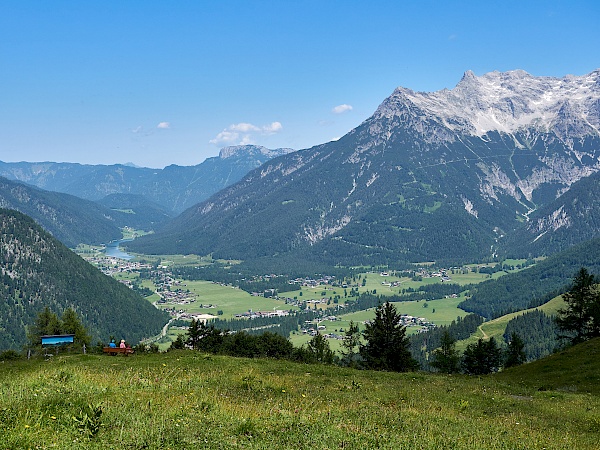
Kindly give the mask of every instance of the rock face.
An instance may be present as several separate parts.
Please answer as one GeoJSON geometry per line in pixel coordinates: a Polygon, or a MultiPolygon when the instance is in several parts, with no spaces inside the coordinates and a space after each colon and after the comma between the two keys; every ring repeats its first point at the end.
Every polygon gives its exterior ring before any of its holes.
{"type": "MultiPolygon", "coordinates": [[[[405,260],[415,261],[490,257],[501,248],[506,236],[525,226],[533,213],[567,192],[574,183],[597,172],[600,167],[600,70],[587,75],[558,78],[532,76],[522,71],[488,73],[479,77],[468,71],[454,89],[425,94],[398,87],[365,122],[337,141],[287,155],[268,162],[237,183],[187,211],[162,232],[139,243],[146,250],[164,251],[171,245],[178,252],[213,253],[222,257],[248,258],[296,253],[346,264],[405,260]]],[[[557,226],[574,220],[563,207],[550,222],[557,226]]]]}
{"type": "Polygon", "coordinates": [[[261,159],[265,158],[269,159],[289,153],[293,152],[295,150],[288,148],[269,149],[262,146],[252,145],[240,145],[236,146],[231,146],[220,149],[219,158],[223,159],[253,156],[259,157],[261,159]]]}
{"type": "Polygon", "coordinates": [[[452,142],[460,135],[483,136],[492,131],[510,134],[528,130],[536,130],[540,132],[552,132],[560,139],[571,146],[573,140],[598,132],[600,128],[600,69],[584,76],[567,76],[563,78],[535,77],[521,70],[502,73],[494,71],[477,78],[471,71],[466,72],[462,79],[454,89],[431,93],[415,92],[405,88],[398,88],[376,111],[374,118],[379,119],[400,116],[410,120],[410,126],[417,130],[427,130],[427,123],[436,124],[435,131],[424,139],[434,142],[452,142]]]}

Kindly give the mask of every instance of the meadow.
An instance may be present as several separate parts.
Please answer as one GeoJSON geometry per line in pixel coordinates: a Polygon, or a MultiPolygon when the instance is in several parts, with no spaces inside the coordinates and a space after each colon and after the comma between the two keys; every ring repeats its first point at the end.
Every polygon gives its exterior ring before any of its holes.
{"type": "Polygon", "coordinates": [[[551,358],[493,375],[480,377],[415,373],[386,373],[264,359],[243,359],[208,355],[187,350],[162,354],[113,357],[102,355],[58,355],[49,360],[7,361],[0,364],[0,448],[121,449],[186,449],[190,448],[315,449],[596,449],[600,431],[599,352],[600,342],[596,340],[551,358]]]}
{"type": "MultiPolygon", "coordinates": [[[[397,310],[401,314],[405,314],[416,317],[422,317],[438,325],[448,325],[459,317],[463,317],[468,314],[457,306],[465,297],[457,298],[451,298],[426,301],[413,301],[393,302],[397,310]]],[[[326,328],[320,332],[323,334],[333,333],[343,335],[343,330],[347,330],[351,321],[358,325],[360,331],[364,330],[364,321],[371,320],[375,317],[375,308],[336,316],[337,320],[333,321],[325,320],[318,323],[326,328]]],[[[305,344],[310,340],[310,336],[305,334],[296,333],[291,335],[290,339],[295,346],[299,346],[305,344]]],[[[341,340],[331,339],[328,341],[332,350],[337,351],[341,350],[341,340]]],[[[407,327],[407,335],[417,333],[421,326],[414,326],[412,327],[407,327]]]]}
{"type": "Polygon", "coordinates": [[[562,296],[557,296],[548,302],[538,307],[524,310],[504,315],[481,324],[476,332],[470,337],[457,343],[457,348],[463,352],[468,344],[476,343],[479,338],[487,339],[494,337],[498,341],[502,341],[508,322],[516,317],[535,310],[539,310],[551,316],[555,316],[560,308],[564,307],[566,303],[562,300],[562,296]]]}

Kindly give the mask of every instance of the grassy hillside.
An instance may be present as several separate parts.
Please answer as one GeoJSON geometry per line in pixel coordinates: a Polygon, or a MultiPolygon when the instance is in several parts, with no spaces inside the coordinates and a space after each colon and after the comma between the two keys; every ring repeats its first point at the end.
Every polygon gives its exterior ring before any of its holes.
{"type": "MultiPolygon", "coordinates": [[[[590,393],[595,396],[600,396],[600,337],[539,360],[513,368],[497,375],[498,379],[505,380],[513,385],[519,384],[525,388],[541,391],[554,391],[590,393]]],[[[596,421],[600,427],[600,411],[596,409],[596,421]]]]}
{"type": "Polygon", "coordinates": [[[592,449],[597,447],[600,424],[600,400],[598,386],[600,339],[551,358],[497,375],[484,377],[450,376],[416,373],[401,374],[358,371],[329,366],[304,365],[272,360],[252,360],[210,356],[190,351],[124,358],[99,355],[58,356],[49,361],[34,360],[0,363],[0,448],[123,449],[245,448],[262,449],[346,448],[417,449],[592,449]]]}
{"type": "Polygon", "coordinates": [[[557,296],[548,302],[536,308],[531,308],[502,316],[484,323],[480,326],[478,332],[473,337],[473,342],[480,337],[486,339],[493,337],[497,340],[501,340],[509,321],[518,316],[537,309],[547,314],[552,316],[556,315],[558,310],[565,305],[562,299],[562,296],[557,296]]]}

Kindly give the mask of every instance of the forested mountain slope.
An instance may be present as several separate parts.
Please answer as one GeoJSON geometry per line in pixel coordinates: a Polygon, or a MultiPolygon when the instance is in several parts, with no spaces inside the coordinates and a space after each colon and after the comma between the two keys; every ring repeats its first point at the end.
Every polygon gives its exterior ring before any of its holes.
{"type": "Polygon", "coordinates": [[[559,253],[555,254],[527,269],[519,272],[507,274],[497,279],[484,282],[474,286],[470,292],[470,298],[460,303],[459,307],[467,311],[476,313],[487,318],[493,318],[516,311],[538,306],[567,290],[576,272],[582,267],[587,268],[590,273],[600,274],[600,237],[579,244],[559,253]]]}
{"type": "Polygon", "coordinates": [[[158,310],[138,294],[115,280],[105,275],[82,259],[45,231],[29,217],[14,210],[0,209],[0,275],[2,279],[0,286],[0,349],[18,349],[26,343],[26,326],[34,323],[36,317],[46,306],[59,315],[67,308],[73,308],[89,331],[95,343],[98,339],[107,340],[110,335],[126,339],[131,343],[136,343],[143,338],[157,334],[168,319],[166,313],[158,310]]]}
{"type": "Polygon", "coordinates": [[[515,257],[527,257],[532,254],[539,255],[549,255],[566,249],[575,244],[600,236],[600,172],[597,172],[576,182],[564,193],[555,200],[538,209],[530,215],[525,225],[507,236],[503,244],[506,254],[515,257]]]}
{"type": "Polygon", "coordinates": [[[0,177],[0,208],[15,209],[33,218],[45,229],[67,246],[74,247],[79,243],[98,244],[105,243],[120,238],[122,234],[119,227],[124,225],[115,219],[121,214],[117,213],[113,214],[111,210],[94,202],[70,195],[42,190],[25,184],[13,181],[0,177]]]}

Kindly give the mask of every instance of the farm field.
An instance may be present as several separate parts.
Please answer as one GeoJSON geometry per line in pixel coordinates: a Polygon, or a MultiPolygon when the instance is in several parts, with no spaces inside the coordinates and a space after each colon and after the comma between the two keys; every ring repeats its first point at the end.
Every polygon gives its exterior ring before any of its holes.
{"type": "MultiPolygon", "coordinates": [[[[404,290],[412,289],[417,290],[420,286],[442,283],[441,277],[425,277],[415,281],[411,278],[395,276],[393,272],[386,276],[382,276],[380,272],[364,272],[356,275],[347,288],[327,286],[307,287],[302,287],[301,291],[291,291],[278,293],[280,296],[307,300],[340,295],[342,302],[346,294],[353,288],[360,294],[374,291],[378,295],[399,295],[404,290]],[[398,283],[398,286],[388,286],[393,283],[398,283]],[[362,280],[366,278],[366,282],[363,287],[362,280]]],[[[465,267],[470,270],[463,271],[456,269],[454,273],[449,272],[450,283],[461,285],[476,284],[489,279],[495,279],[507,274],[503,271],[490,274],[474,272],[471,270],[483,267],[491,267],[496,264],[472,264],[465,267]]],[[[507,260],[512,264],[520,264],[526,260],[507,260]]]]}
{"type": "MultiPolygon", "coordinates": [[[[423,317],[438,325],[448,325],[459,316],[463,317],[468,314],[457,306],[464,298],[461,297],[457,298],[453,298],[434,300],[426,302],[422,301],[416,302],[393,302],[400,314],[405,314],[416,317],[423,317]],[[427,308],[422,307],[427,303],[427,308]]],[[[334,321],[326,320],[318,323],[326,328],[320,332],[323,334],[332,333],[344,334],[338,330],[346,330],[349,326],[350,321],[355,322],[361,331],[364,329],[363,322],[374,318],[375,313],[374,308],[370,309],[336,316],[338,320],[334,321]]],[[[310,340],[310,336],[298,333],[291,335],[290,339],[295,346],[299,346],[306,343],[310,340]]],[[[328,341],[332,350],[337,351],[341,348],[341,341],[334,339],[329,339],[328,341]]],[[[416,333],[422,327],[407,327],[407,334],[416,333]]]]}
{"type": "Polygon", "coordinates": [[[190,313],[198,313],[211,314],[217,316],[220,310],[224,313],[218,317],[226,320],[232,318],[237,314],[243,313],[249,310],[258,311],[288,310],[294,308],[281,300],[253,296],[242,290],[231,286],[226,286],[207,281],[190,281],[186,280],[178,287],[185,290],[189,290],[197,296],[196,302],[186,304],[169,304],[157,305],[162,308],[166,307],[180,309],[190,313]],[[205,305],[212,305],[209,309],[205,305]]]}
{"type": "Polygon", "coordinates": [[[214,356],[192,351],[178,351],[162,354],[113,357],[102,355],[60,355],[49,361],[33,359],[0,364],[0,448],[121,449],[125,448],[168,449],[208,448],[213,449],[249,448],[260,449],[332,449],[336,448],[425,449],[597,449],[600,405],[598,370],[598,339],[563,354],[493,375],[477,376],[360,371],[332,366],[299,364],[285,361],[214,356]],[[588,369],[581,371],[572,361],[578,361],[588,369]]]}

